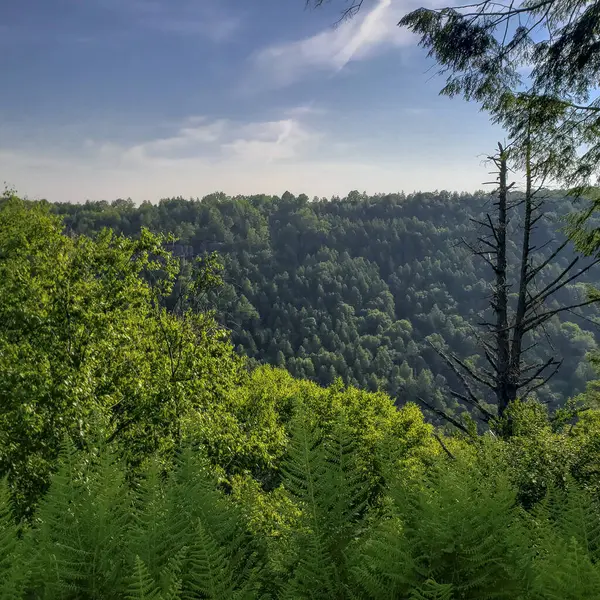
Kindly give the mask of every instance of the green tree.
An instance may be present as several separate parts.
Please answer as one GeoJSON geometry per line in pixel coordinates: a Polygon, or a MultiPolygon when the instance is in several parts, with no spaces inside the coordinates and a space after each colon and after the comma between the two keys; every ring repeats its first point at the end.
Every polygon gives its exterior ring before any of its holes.
{"type": "Polygon", "coordinates": [[[226,332],[219,327],[210,313],[169,314],[160,300],[170,294],[180,264],[164,248],[165,239],[143,230],[137,239],[129,239],[104,230],[94,238],[63,235],[61,222],[42,204],[26,204],[13,196],[0,209],[0,406],[0,476],[9,476],[19,510],[29,511],[46,487],[63,438],[67,435],[81,448],[109,441],[118,445],[132,467],[142,464],[152,454],[170,455],[181,437],[184,421],[217,399],[242,374],[240,360],[235,357],[226,332]]]}

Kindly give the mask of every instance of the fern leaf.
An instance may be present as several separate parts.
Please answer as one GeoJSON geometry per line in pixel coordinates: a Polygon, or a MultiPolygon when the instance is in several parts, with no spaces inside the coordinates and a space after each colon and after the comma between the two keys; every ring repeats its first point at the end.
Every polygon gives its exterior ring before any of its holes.
{"type": "Polygon", "coordinates": [[[417,589],[411,590],[410,600],[453,600],[453,586],[450,584],[440,584],[432,580],[426,580],[424,584],[417,589]]]}
{"type": "Polygon", "coordinates": [[[131,575],[129,588],[126,595],[126,600],[162,600],[159,587],[152,578],[148,569],[140,557],[136,555],[133,574],[131,575]]]}
{"type": "Polygon", "coordinates": [[[239,507],[216,489],[216,482],[204,457],[188,447],[183,449],[177,459],[177,466],[169,485],[168,495],[170,528],[168,534],[187,547],[182,584],[182,598],[195,598],[200,592],[209,598],[255,598],[256,583],[259,571],[256,567],[253,539],[247,533],[239,507]]]}
{"type": "Polygon", "coordinates": [[[9,487],[6,480],[0,480],[0,600],[20,600],[23,596],[22,588],[28,577],[28,567],[29,561],[27,556],[23,554],[23,545],[19,543],[18,527],[15,522],[13,513],[9,487]]]}
{"type": "Polygon", "coordinates": [[[189,553],[188,570],[184,582],[184,597],[189,598],[205,597],[215,600],[224,600],[232,597],[235,586],[235,579],[226,553],[200,520],[198,520],[195,530],[196,542],[190,548],[189,553]]]}
{"type": "Polygon", "coordinates": [[[162,583],[161,587],[163,591],[162,596],[164,600],[177,600],[181,597],[182,585],[182,566],[187,550],[184,546],[176,555],[170,558],[167,565],[163,571],[161,579],[162,583]]]}
{"type": "Polygon", "coordinates": [[[404,598],[416,581],[414,573],[415,565],[400,520],[395,517],[384,521],[371,529],[365,539],[353,548],[350,570],[354,588],[362,590],[367,598],[374,600],[384,600],[390,598],[404,598]]]}
{"type": "Polygon", "coordinates": [[[83,456],[78,453],[70,440],[65,440],[61,448],[59,468],[52,478],[50,487],[38,510],[37,517],[38,522],[34,535],[37,543],[31,549],[36,553],[32,558],[32,584],[48,591],[50,595],[60,595],[63,590],[72,590],[73,596],[84,595],[84,580],[90,556],[82,537],[83,530],[80,526],[78,514],[79,509],[86,500],[86,492],[82,475],[84,469],[83,456]]]}
{"type": "Polygon", "coordinates": [[[17,544],[17,528],[14,519],[11,505],[9,487],[5,479],[0,482],[0,589],[13,565],[14,554],[17,544]]]}

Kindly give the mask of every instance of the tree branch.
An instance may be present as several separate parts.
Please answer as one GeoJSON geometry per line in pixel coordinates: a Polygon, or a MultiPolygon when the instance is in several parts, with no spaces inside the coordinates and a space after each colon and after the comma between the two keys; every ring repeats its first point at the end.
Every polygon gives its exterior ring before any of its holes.
{"type": "Polygon", "coordinates": [[[444,443],[441,438],[437,433],[434,433],[434,438],[438,441],[440,445],[447,455],[451,460],[456,460],[455,456],[453,455],[444,443]]]}
{"type": "Polygon", "coordinates": [[[542,313],[524,322],[524,327],[523,332],[525,333],[537,327],[555,315],[560,313],[560,312],[573,310],[575,308],[580,308],[600,301],[600,299],[589,299],[587,301],[567,306],[562,307],[542,313]]]}
{"type": "MultiPolygon", "coordinates": [[[[519,388],[524,387],[528,385],[535,380],[539,378],[543,371],[551,365],[556,363],[553,356],[544,363],[537,368],[534,374],[519,382],[519,388]]],[[[528,370],[535,367],[530,367],[528,370]]],[[[525,372],[525,369],[521,370],[525,372]]]]}
{"type": "Polygon", "coordinates": [[[419,395],[416,399],[420,402],[427,408],[456,427],[463,432],[470,438],[474,440],[475,439],[473,435],[464,425],[454,418],[446,413],[442,410],[437,408],[430,404],[426,401],[419,395]]]}
{"type": "Polygon", "coordinates": [[[544,386],[550,379],[556,375],[562,365],[562,360],[558,362],[557,361],[555,369],[545,378],[539,383],[526,390],[523,395],[524,399],[528,396],[534,391],[544,386]]]}

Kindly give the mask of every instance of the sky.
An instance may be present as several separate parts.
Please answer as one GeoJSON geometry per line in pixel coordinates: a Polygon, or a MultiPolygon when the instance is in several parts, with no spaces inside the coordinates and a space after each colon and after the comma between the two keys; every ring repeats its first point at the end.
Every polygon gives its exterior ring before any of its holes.
{"type": "Polygon", "coordinates": [[[344,196],[351,190],[381,193],[445,190],[474,191],[490,178],[484,159],[504,136],[473,103],[438,96],[443,83],[413,35],[396,25],[403,14],[421,5],[424,0],[366,0],[356,18],[335,27],[346,0],[333,0],[318,9],[305,9],[304,0],[25,0],[0,3],[0,181],[26,197],[73,202],[130,197],[137,202],[175,196],[200,197],[219,190],[231,195],[264,193],[281,195],[284,191],[318,197],[344,196]]]}

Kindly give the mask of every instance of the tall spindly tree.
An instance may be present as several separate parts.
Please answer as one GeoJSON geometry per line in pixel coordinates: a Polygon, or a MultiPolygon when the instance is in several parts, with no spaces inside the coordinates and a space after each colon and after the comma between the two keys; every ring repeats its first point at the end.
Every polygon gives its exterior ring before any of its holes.
{"type": "MultiPolygon", "coordinates": [[[[553,356],[542,364],[524,362],[524,344],[527,334],[543,326],[554,314],[596,301],[595,295],[573,305],[550,310],[544,307],[545,301],[595,264],[594,260],[580,272],[575,269],[577,257],[546,286],[536,290],[535,279],[567,245],[560,246],[541,262],[535,263],[530,239],[535,222],[543,217],[542,204],[534,200],[533,173],[543,180],[551,179],[584,186],[597,174],[600,161],[600,99],[594,97],[600,74],[600,10],[596,2],[569,0],[536,0],[510,1],[484,0],[464,5],[439,8],[420,8],[405,15],[399,24],[419,35],[420,43],[437,63],[446,82],[440,93],[450,96],[461,95],[466,99],[477,101],[495,122],[503,126],[511,139],[509,153],[502,146],[496,161],[499,173],[499,186],[496,221],[483,224],[492,238],[480,238],[477,253],[489,263],[494,273],[493,293],[490,304],[496,316],[495,322],[482,324],[493,334],[494,344],[483,349],[492,371],[478,372],[455,356],[445,358],[453,367],[467,392],[458,396],[476,408],[486,421],[504,414],[508,406],[519,395],[541,386],[560,364],[553,356]],[[509,164],[525,171],[526,187],[523,212],[521,216],[522,246],[516,289],[517,301],[512,318],[507,313],[510,286],[507,281],[506,236],[508,185],[506,178],[509,164]],[[497,411],[493,416],[480,402],[459,368],[472,380],[491,389],[496,397],[497,411]]],[[[344,9],[343,17],[354,17],[363,5],[363,0],[356,0],[344,9]]],[[[571,233],[576,236],[584,224],[581,220],[571,233]]],[[[308,3],[318,7],[324,0],[314,0],[308,3]]]]}
{"type": "MultiPolygon", "coordinates": [[[[468,248],[488,265],[493,274],[490,280],[491,292],[489,306],[494,318],[484,317],[479,324],[480,331],[475,333],[486,361],[485,367],[477,366],[462,359],[455,353],[431,344],[453,371],[462,385],[462,391],[451,389],[450,394],[472,408],[476,416],[505,437],[513,434],[510,406],[519,398],[526,398],[546,384],[560,370],[563,360],[553,353],[545,359],[531,359],[531,353],[540,344],[536,339],[548,321],[560,313],[582,308],[598,301],[596,294],[561,303],[553,302],[555,296],[579,279],[600,262],[599,258],[583,261],[576,255],[563,267],[556,269],[556,262],[569,242],[555,243],[551,240],[541,243],[535,239],[536,224],[544,217],[544,175],[535,168],[527,154],[525,190],[521,194],[512,192],[514,184],[509,181],[509,166],[510,151],[499,144],[497,154],[490,158],[497,171],[497,188],[494,193],[493,212],[486,214],[485,220],[474,220],[481,234],[474,241],[463,239],[468,248]],[[511,242],[521,246],[515,264],[510,264],[508,246],[511,242]],[[495,409],[491,409],[484,399],[491,392],[495,409]]],[[[469,432],[462,423],[431,406],[427,400],[421,399],[422,403],[436,411],[464,431],[469,432]]]]}

